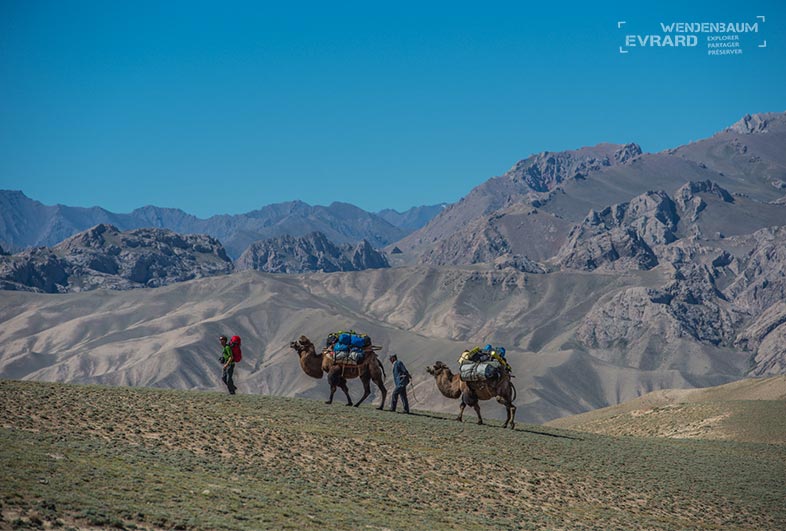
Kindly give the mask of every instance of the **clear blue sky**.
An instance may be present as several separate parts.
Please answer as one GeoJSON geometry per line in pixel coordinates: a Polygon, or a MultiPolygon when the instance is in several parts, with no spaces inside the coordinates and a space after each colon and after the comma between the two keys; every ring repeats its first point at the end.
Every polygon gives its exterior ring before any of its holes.
{"type": "Polygon", "coordinates": [[[0,189],[18,189],[47,204],[98,205],[120,213],[148,204],[181,208],[199,216],[245,212],[271,203],[299,199],[315,205],[345,200],[371,211],[456,200],[488,178],[502,173],[520,159],[543,150],[556,151],[604,142],[638,142],[645,151],[657,151],[711,135],[749,112],[786,111],[786,2],[539,2],[392,2],[264,2],[1,0],[0,5],[0,189]],[[758,34],[744,39],[767,39],[767,49],[748,43],[741,56],[709,57],[704,42],[694,49],[635,49],[619,54],[624,32],[655,33],[661,21],[755,21],[757,15],[767,16],[758,34]]]}

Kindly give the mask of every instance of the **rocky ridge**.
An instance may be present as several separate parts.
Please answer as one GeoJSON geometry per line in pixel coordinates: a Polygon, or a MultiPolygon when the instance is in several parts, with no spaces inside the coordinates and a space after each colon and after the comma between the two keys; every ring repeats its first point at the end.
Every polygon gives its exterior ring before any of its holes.
{"type": "Polygon", "coordinates": [[[272,273],[289,273],[355,271],[390,267],[388,261],[384,254],[374,249],[368,241],[364,240],[355,245],[346,244],[337,245],[327,239],[323,233],[316,232],[300,237],[286,236],[252,243],[236,262],[238,270],[254,270],[272,273]]]}
{"type": "Polygon", "coordinates": [[[570,179],[583,179],[591,172],[616,164],[623,164],[643,153],[639,145],[631,143],[622,145],[600,145],[595,148],[585,148],[581,150],[558,152],[543,152],[518,162],[501,177],[517,184],[525,184],[527,189],[537,192],[549,192],[561,183],[570,179]]]}
{"type": "MultiPolygon", "coordinates": [[[[456,203],[447,206],[425,226],[395,244],[406,251],[430,250],[444,239],[459,235],[476,220],[493,213],[523,203],[529,206],[538,207],[548,202],[550,198],[561,193],[561,188],[567,183],[584,179],[590,174],[605,168],[629,164],[641,151],[636,144],[605,144],[560,152],[542,152],[519,161],[503,175],[492,178],[471,190],[469,194],[456,203]]],[[[425,259],[423,263],[435,263],[425,259]]]]}
{"type": "Polygon", "coordinates": [[[206,235],[181,235],[165,229],[139,229],[123,232],[111,225],[101,224],[76,235],[51,248],[34,248],[15,255],[0,257],[0,289],[39,291],[49,293],[84,291],[100,288],[122,290],[144,287],[157,287],[186,280],[230,273],[234,266],[219,241],[206,235]]]}
{"type": "Polygon", "coordinates": [[[750,375],[776,374],[786,366],[786,351],[778,340],[786,330],[780,304],[786,296],[786,226],[763,228],[752,234],[716,239],[705,239],[700,228],[701,217],[719,204],[736,201],[729,192],[712,182],[690,182],[676,191],[674,200],[664,192],[648,192],[628,202],[590,213],[571,233],[570,239],[554,260],[563,269],[610,271],[650,270],[658,266],[665,279],[665,284],[651,288],[633,287],[614,293],[596,304],[576,330],[577,339],[603,359],[643,368],[653,368],[671,362],[656,354],[664,351],[663,344],[687,341],[716,347],[745,350],[752,353],[750,375]]]}
{"type": "MultiPolygon", "coordinates": [[[[496,224],[507,223],[499,217],[516,216],[510,207],[525,204],[554,217],[552,240],[565,240],[574,224],[581,223],[588,210],[601,211],[609,205],[623,203],[654,188],[674,190],[689,182],[713,182],[725,189],[733,197],[744,197],[760,203],[783,204],[786,179],[786,113],[769,113],[745,116],[740,121],[709,138],[658,153],[645,153],[635,144],[604,144],[572,151],[540,153],[519,161],[504,175],[492,178],[475,188],[459,202],[449,206],[428,224],[395,244],[420,262],[430,264],[449,263],[471,265],[475,259],[473,235],[484,233],[483,223],[496,219],[496,224]]],[[[531,244],[524,255],[539,260],[551,259],[559,249],[549,242],[544,245],[531,244]]],[[[747,234],[778,222],[746,223],[747,234]]],[[[725,232],[737,220],[719,220],[715,232],[725,232]]],[[[516,247],[499,240],[497,247],[516,247]]],[[[704,207],[697,203],[692,208],[696,211],[704,207]]]]}

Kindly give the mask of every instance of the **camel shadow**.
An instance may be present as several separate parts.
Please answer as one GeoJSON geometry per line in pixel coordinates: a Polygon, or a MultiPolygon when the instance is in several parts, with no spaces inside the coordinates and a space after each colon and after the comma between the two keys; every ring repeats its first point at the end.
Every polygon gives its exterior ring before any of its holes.
{"type": "Polygon", "coordinates": [[[580,441],[584,441],[584,439],[580,437],[545,432],[529,429],[517,429],[514,431],[518,431],[537,435],[548,436],[550,437],[564,439],[580,441]]]}
{"type": "MultiPolygon", "coordinates": [[[[584,441],[583,438],[574,436],[554,433],[525,428],[517,428],[513,431],[555,438],[580,441],[584,441]]],[[[412,411],[410,414],[411,416],[427,418],[454,423],[457,421],[454,416],[443,416],[438,414],[421,411],[412,411]]],[[[509,428],[504,428],[500,425],[484,423],[482,426],[488,428],[509,430],[509,428]]],[[[474,423],[467,422],[467,424],[478,425],[474,423]]]]}

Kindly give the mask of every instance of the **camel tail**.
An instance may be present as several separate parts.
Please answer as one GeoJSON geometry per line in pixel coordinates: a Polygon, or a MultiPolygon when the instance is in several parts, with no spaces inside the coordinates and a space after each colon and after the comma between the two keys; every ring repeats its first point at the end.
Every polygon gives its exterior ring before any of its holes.
{"type": "Polygon", "coordinates": [[[386,374],[385,370],[384,365],[378,357],[377,360],[377,361],[383,373],[383,377],[386,378],[386,374]]]}
{"type": "Polygon", "coordinates": [[[517,396],[517,392],[515,387],[511,381],[510,385],[512,389],[513,393],[512,397],[511,402],[515,401],[517,396]]]}

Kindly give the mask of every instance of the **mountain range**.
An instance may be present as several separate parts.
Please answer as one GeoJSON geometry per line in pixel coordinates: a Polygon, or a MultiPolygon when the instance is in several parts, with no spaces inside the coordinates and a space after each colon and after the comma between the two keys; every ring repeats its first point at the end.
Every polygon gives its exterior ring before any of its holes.
{"type": "MultiPolygon", "coordinates": [[[[479,263],[501,255],[521,255],[540,260],[552,258],[557,253],[575,224],[581,222],[590,210],[599,210],[652,190],[672,191],[689,182],[712,181],[727,190],[759,204],[773,203],[783,205],[786,197],[786,113],[769,113],[744,117],[733,125],[709,138],[657,153],[643,153],[637,144],[605,144],[557,153],[543,152],[519,161],[504,175],[492,178],[473,189],[462,200],[449,206],[426,225],[393,244],[412,257],[412,261],[437,265],[479,263]]],[[[749,231],[754,224],[749,223],[739,226],[735,219],[724,224],[725,233],[749,231]]]]}
{"type": "MultiPolygon", "coordinates": [[[[453,412],[458,404],[442,397],[424,367],[438,360],[452,364],[466,345],[491,343],[506,346],[515,372],[520,418],[539,422],[614,404],[657,389],[715,386],[747,376],[777,375],[786,371],[786,114],[750,115],[710,138],[659,153],[645,154],[636,144],[606,144],[559,153],[541,153],[519,161],[507,174],[486,181],[457,203],[430,211],[437,216],[410,234],[387,240],[389,267],[375,268],[374,241],[341,250],[329,234],[274,237],[250,247],[238,266],[290,274],[244,271],[171,284],[156,289],[110,293],[105,290],[57,295],[3,292],[0,307],[0,376],[13,378],[190,388],[220,388],[215,366],[215,336],[230,332],[243,336],[249,352],[238,372],[241,391],[323,398],[326,383],[303,375],[288,344],[303,333],[319,344],[330,331],[350,328],[368,333],[385,352],[397,351],[413,375],[419,407],[453,412]],[[363,257],[365,270],[342,272],[341,264],[352,263],[355,255],[363,257]],[[314,256],[321,262],[324,272],[312,273],[314,256]]],[[[277,217],[296,225],[296,212],[311,215],[294,205],[291,214],[277,217]]],[[[480,405],[488,416],[501,415],[492,402],[480,405]]],[[[19,220],[10,232],[22,234],[27,225],[19,220]]]]}
{"type": "Polygon", "coordinates": [[[397,240],[424,224],[441,210],[442,206],[415,207],[402,213],[389,209],[374,214],[347,203],[333,203],[328,206],[312,206],[300,201],[273,204],[244,214],[213,216],[207,219],[200,219],[179,209],[146,206],[125,214],[114,213],[99,207],[85,208],[60,205],[48,206],[29,198],[21,191],[0,190],[0,244],[7,251],[18,251],[29,247],[52,246],[75,234],[99,224],[108,224],[123,230],[142,228],[164,228],[183,234],[207,234],[221,241],[230,257],[237,258],[252,242],[283,236],[302,236],[317,231],[321,232],[334,243],[357,243],[364,239],[377,248],[397,240]]]}

